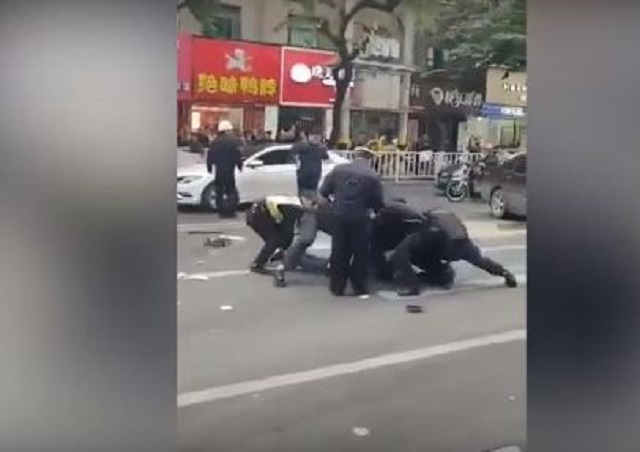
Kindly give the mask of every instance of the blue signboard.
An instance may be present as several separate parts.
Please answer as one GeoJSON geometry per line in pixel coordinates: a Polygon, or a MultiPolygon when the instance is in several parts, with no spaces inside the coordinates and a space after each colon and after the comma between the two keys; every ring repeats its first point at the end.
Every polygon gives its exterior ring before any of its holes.
{"type": "Polygon", "coordinates": [[[481,112],[481,116],[491,119],[511,119],[524,118],[526,115],[526,109],[522,107],[505,106],[497,104],[485,103],[482,107],[481,112]]]}

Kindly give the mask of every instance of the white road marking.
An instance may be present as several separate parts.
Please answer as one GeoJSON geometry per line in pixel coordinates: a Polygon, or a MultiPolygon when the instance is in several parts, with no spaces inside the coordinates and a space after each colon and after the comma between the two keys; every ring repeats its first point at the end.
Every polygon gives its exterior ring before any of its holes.
{"type": "Polygon", "coordinates": [[[317,381],[329,378],[360,373],[369,370],[412,362],[490,346],[518,341],[526,340],[526,330],[520,329],[471,339],[437,345],[410,351],[388,354],[353,362],[327,366],[311,370],[274,376],[262,379],[215,387],[199,391],[189,392],[178,395],[177,404],[179,408],[183,408],[224,399],[264,392],[268,390],[317,381]]]}
{"type": "Polygon", "coordinates": [[[247,227],[244,222],[216,222],[212,223],[182,223],[177,225],[178,232],[198,231],[202,231],[211,230],[211,232],[218,231],[222,228],[230,228],[247,227]]]}

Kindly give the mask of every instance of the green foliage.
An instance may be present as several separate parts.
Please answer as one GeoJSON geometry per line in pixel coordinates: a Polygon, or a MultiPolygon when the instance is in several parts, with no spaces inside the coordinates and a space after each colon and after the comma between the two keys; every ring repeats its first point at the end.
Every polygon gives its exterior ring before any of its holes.
{"type": "Polygon", "coordinates": [[[189,10],[196,20],[205,26],[213,19],[220,4],[220,0],[182,0],[177,7],[178,11],[185,9],[189,10]]]}
{"type": "Polygon", "coordinates": [[[485,65],[502,65],[514,70],[526,70],[526,0],[452,0],[449,5],[441,10],[428,29],[431,44],[438,48],[449,50],[448,67],[463,68],[485,65]]]}

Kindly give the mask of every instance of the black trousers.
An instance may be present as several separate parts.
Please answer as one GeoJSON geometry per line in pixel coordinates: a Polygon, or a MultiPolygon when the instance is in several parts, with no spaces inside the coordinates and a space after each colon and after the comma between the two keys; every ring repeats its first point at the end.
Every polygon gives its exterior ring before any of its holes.
{"type": "Polygon", "coordinates": [[[505,276],[506,269],[499,263],[483,255],[480,249],[469,239],[453,240],[443,243],[441,249],[427,250],[421,249],[420,237],[415,233],[404,239],[394,252],[392,259],[396,280],[399,284],[412,289],[419,288],[420,279],[411,266],[416,266],[424,272],[425,279],[438,285],[451,283],[452,273],[449,262],[464,261],[495,276],[505,276]]]}
{"type": "Polygon", "coordinates": [[[281,223],[277,223],[270,215],[263,204],[254,204],[249,210],[246,215],[246,222],[249,227],[261,237],[264,243],[253,262],[255,266],[262,267],[266,264],[271,256],[279,249],[284,251],[290,246],[294,236],[296,219],[285,215],[281,223]]]}
{"type": "Polygon", "coordinates": [[[335,295],[343,295],[346,288],[347,281],[350,280],[355,294],[359,295],[367,293],[367,274],[369,258],[369,246],[371,231],[371,220],[367,215],[352,216],[336,215],[335,228],[332,238],[330,261],[330,290],[335,295]]]}
{"type": "Polygon", "coordinates": [[[219,214],[228,217],[235,216],[238,208],[239,200],[239,196],[236,184],[234,169],[230,172],[225,172],[217,173],[215,179],[215,186],[216,202],[219,214]]]}

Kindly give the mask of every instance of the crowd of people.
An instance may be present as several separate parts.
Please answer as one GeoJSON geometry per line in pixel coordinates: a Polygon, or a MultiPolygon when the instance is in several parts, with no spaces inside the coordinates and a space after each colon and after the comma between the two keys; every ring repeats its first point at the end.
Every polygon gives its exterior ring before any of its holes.
{"type": "Polygon", "coordinates": [[[382,183],[367,161],[369,154],[361,153],[350,163],[338,165],[331,171],[320,185],[321,174],[322,148],[302,139],[295,147],[299,156],[298,177],[298,196],[268,196],[252,205],[246,216],[246,224],[265,242],[251,264],[251,271],[261,274],[272,274],[278,287],[287,286],[286,274],[300,267],[306,251],[314,242],[319,230],[331,236],[331,253],[326,265],[331,293],[338,297],[345,296],[348,281],[355,297],[368,298],[370,274],[375,274],[377,278],[395,281],[399,296],[419,295],[421,281],[450,289],[456,277],[451,262],[465,261],[493,275],[504,278],[507,287],[517,287],[515,276],[498,263],[482,255],[480,249],[470,238],[462,221],[453,213],[446,211],[417,212],[401,200],[385,203],[382,183]],[[274,267],[267,269],[269,261],[281,261],[274,267]]]}

